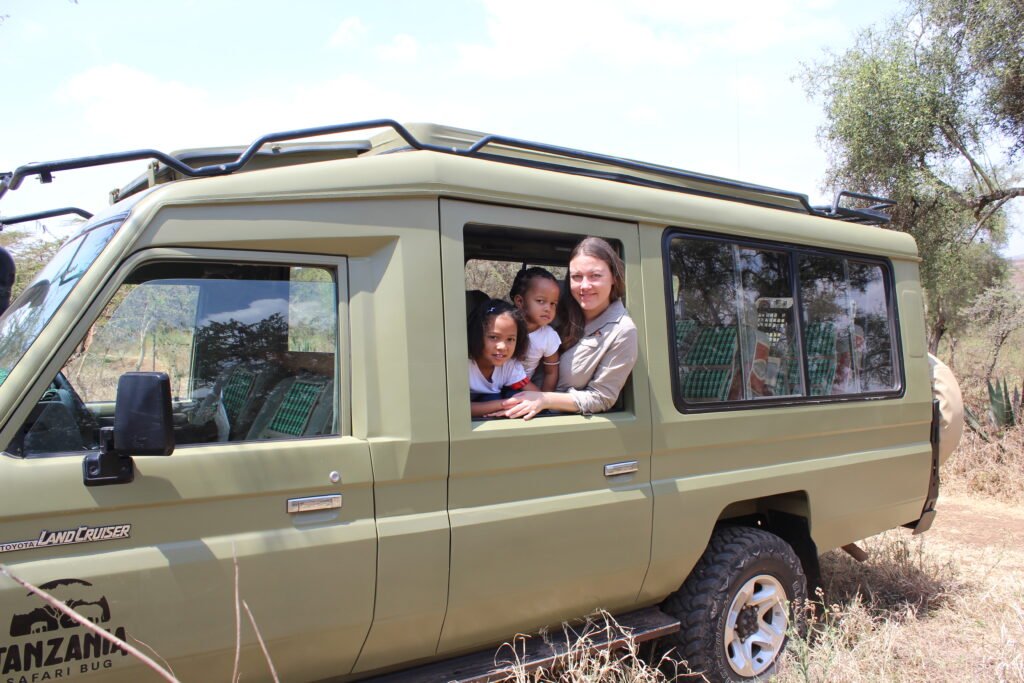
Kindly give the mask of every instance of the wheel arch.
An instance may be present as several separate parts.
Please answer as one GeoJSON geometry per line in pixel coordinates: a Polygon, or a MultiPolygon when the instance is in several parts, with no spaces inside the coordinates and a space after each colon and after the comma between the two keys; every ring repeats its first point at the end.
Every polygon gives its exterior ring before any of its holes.
{"type": "Polygon", "coordinates": [[[806,491],[799,490],[732,502],[723,509],[716,520],[716,528],[724,526],[746,526],[763,529],[780,537],[791,546],[802,564],[808,583],[808,591],[812,596],[814,590],[820,583],[820,570],[817,547],[811,535],[811,509],[809,496],[806,491]]]}

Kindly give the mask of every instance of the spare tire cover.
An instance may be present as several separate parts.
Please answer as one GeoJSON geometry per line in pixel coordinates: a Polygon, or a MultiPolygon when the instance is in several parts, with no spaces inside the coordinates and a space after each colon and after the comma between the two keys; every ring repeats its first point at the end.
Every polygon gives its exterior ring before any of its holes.
{"type": "Polygon", "coordinates": [[[940,464],[945,462],[949,456],[956,448],[961,438],[964,427],[964,411],[961,391],[957,381],[949,367],[932,354],[928,354],[931,376],[933,398],[938,400],[940,421],[939,432],[939,452],[940,464]]]}

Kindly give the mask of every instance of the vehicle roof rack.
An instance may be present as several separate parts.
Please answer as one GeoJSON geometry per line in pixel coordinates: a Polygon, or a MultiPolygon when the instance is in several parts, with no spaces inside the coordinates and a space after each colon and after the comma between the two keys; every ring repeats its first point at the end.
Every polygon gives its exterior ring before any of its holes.
{"type": "MultiPolygon", "coordinates": [[[[273,144],[269,148],[258,150],[245,165],[248,170],[258,170],[275,166],[290,165],[355,157],[371,148],[370,142],[362,140],[351,141],[273,144]]],[[[237,160],[246,148],[239,146],[180,150],[171,153],[172,157],[193,168],[202,165],[226,164],[237,160]]],[[[148,170],[120,189],[111,192],[112,203],[157,184],[174,181],[182,177],[175,169],[157,161],[152,161],[148,170]]]]}
{"type": "Polygon", "coordinates": [[[875,225],[888,224],[891,220],[891,216],[888,212],[898,203],[890,199],[868,194],[846,190],[840,190],[835,196],[831,206],[820,206],[814,207],[816,211],[827,217],[860,224],[875,225]],[[844,197],[871,202],[871,206],[859,208],[841,206],[841,202],[844,197]]]}
{"type": "Polygon", "coordinates": [[[0,230],[7,226],[22,223],[35,221],[67,215],[77,215],[87,220],[93,217],[93,214],[85,210],[75,207],[65,207],[63,208],[55,209],[9,217],[0,216],[0,230]]]}
{"type": "MultiPolygon", "coordinates": [[[[52,182],[54,172],[147,159],[156,160],[157,166],[151,169],[152,182],[160,182],[156,176],[173,172],[183,177],[206,177],[232,174],[241,170],[269,143],[382,128],[392,129],[400,146],[381,151],[423,150],[525,166],[696,195],[707,196],[851,222],[874,224],[888,222],[888,216],[883,211],[895,204],[890,200],[844,191],[837,195],[832,207],[815,207],[810,205],[807,195],[638,161],[497,135],[466,134],[478,137],[469,145],[440,145],[420,140],[405,126],[391,119],[377,119],[365,121],[264,134],[232,158],[238,147],[203,151],[195,150],[190,160],[210,162],[213,156],[218,161],[195,167],[174,155],[151,149],[146,149],[23,165],[12,172],[0,174],[0,199],[9,190],[18,189],[25,178],[37,175],[43,183],[52,182]],[[865,210],[838,206],[842,197],[875,200],[874,205],[865,210]]],[[[123,196],[142,188],[141,182],[138,178],[116,195],[123,196]]],[[[357,153],[377,151],[367,142],[358,142],[353,148],[357,153]]]]}

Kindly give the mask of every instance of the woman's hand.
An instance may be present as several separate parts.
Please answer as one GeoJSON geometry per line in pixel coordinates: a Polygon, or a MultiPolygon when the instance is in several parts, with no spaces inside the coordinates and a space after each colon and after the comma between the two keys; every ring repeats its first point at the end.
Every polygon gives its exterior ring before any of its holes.
{"type": "Polygon", "coordinates": [[[544,393],[535,391],[523,391],[503,401],[501,410],[489,414],[488,417],[521,418],[525,420],[529,420],[547,408],[547,401],[544,393]]]}

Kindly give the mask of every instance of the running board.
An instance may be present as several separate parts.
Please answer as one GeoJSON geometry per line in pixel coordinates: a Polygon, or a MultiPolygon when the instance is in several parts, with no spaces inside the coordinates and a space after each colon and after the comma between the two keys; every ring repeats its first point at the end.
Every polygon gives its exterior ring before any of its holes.
{"type": "Polygon", "coordinates": [[[564,660],[571,647],[589,652],[624,647],[629,641],[642,642],[662,637],[680,630],[680,622],[662,612],[656,606],[612,618],[601,616],[594,617],[586,624],[576,627],[565,626],[558,632],[553,631],[543,635],[521,636],[495,650],[486,650],[369,679],[373,683],[486,683],[507,679],[513,666],[529,671],[537,668],[553,666],[564,660]]]}

